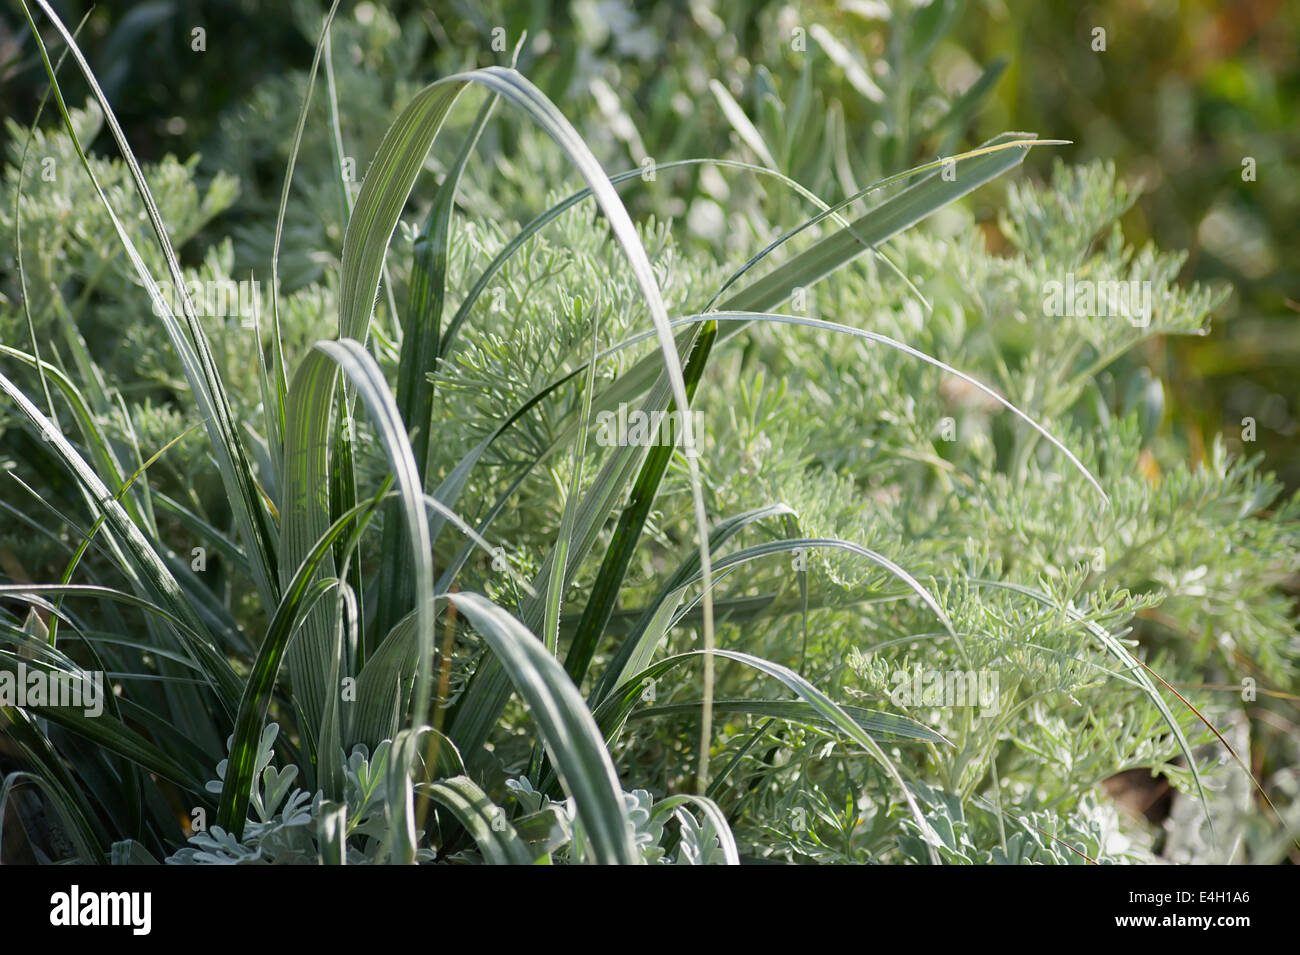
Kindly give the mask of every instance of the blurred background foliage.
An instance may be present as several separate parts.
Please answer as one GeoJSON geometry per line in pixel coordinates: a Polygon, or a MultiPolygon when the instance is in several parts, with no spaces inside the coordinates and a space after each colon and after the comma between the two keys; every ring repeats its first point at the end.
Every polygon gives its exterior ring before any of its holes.
{"type": "MultiPolygon", "coordinates": [[[[1012,127],[1074,142],[1059,153],[1071,163],[1104,157],[1143,192],[1123,221],[1130,240],[1190,251],[1182,278],[1230,282],[1236,292],[1217,312],[1206,339],[1152,340],[1144,357],[1169,384],[1164,428],[1190,462],[1201,462],[1217,434],[1236,452],[1260,450],[1288,488],[1300,487],[1300,453],[1295,446],[1300,395],[1292,369],[1300,359],[1300,290],[1292,264],[1300,250],[1300,10],[1284,0],[1136,0],[1078,3],[1068,0],[950,0],[927,5],[879,0],[815,0],[805,3],[599,0],[523,4],[453,0],[447,3],[344,4],[335,37],[337,85],[349,101],[341,116],[350,151],[367,157],[400,102],[431,74],[508,61],[523,34],[518,66],[581,123],[584,134],[610,168],[632,168],[648,158],[737,154],[768,162],[831,202],[890,172],[1012,127]],[[736,133],[721,99],[728,96],[752,119],[757,140],[736,133]],[[1245,418],[1254,419],[1256,443],[1242,447],[1245,418]],[[894,16],[909,20],[907,31],[889,31],[894,16]]],[[[214,226],[236,239],[237,268],[261,267],[270,242],[260,225],[278,200],[287,140],[311,57],[321,5],[300,0],[270,6],[252,0],[159,0],[97,3],[82,30],[82,43],[142,159],[203,154],[205,174],[234,173],[242,184],[240,200],[214,226]],[[195,27],[222,33],[219,56],[196,50],[195,27]]],[[[703,247],[735,233],[727,218],[754,217],[763,203],[796,202],[785,191],[749,194],[710,167],[691,167],[629,195],[641,211],[682,218],[703,247]]],[[[44,88],[19,11],[0,13],[0,110],[28,123],[44,88]]],[[[296,189],[308,195],[288,233],[339,245],[344,212],[326,162],[303,161],[296,189]]],[[[285,281],[292,289],[319,277],[325,262],[287,262],[285,281]]],[[[514,150],[508,120],[489,129],[487,152],[514,150]]],[[[306,155],[329,148],[321,121],[309,127],[306,155]]],[[[85,13],[80,3],[55,2],[59,14],[73,24],[85,13]]],[[[782,209],[770,209],[762,218],[782,222],[782,209]]]]}
{"type": "Polygon", "coordinates": [[[1300,247],[1300,8],[1283,0],[1146,0],[1120,3],[983,3],[969,5],[953,38],[975,58],[1009,55],[1008,71],[976,128],[992,130],[1010,122],[1076,142],[1063,153],[1070,161],[1111,158],[1127,177],[1144,182],[1144,193],[1125,219],[1126,234],[1138,243],[1150,237],[1163,247],[1190,250],[1183,278],[1230,281],[1236,293],[1217,314],[1208,338],[1155,343],[1150,358],[1169,373],[1172,421],[1193,460],[1201,460],[1213,434],[1222,434],[1231,450],[1242,451],[1242,418],[1256,420],[1258,445],[1290,488],[1300,483],[1300,457],[1295,444],[1300,394],[1293,369],[1300,363],[1300,288],[1294,266],[1300,247]],[[1106,29],[1106,52],[1092,51],[1092,30],[1106,29]]]}

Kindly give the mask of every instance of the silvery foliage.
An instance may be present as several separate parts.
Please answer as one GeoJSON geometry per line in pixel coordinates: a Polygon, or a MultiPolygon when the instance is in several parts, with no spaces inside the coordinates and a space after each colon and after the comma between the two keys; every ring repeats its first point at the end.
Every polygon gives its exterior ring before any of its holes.
{"type": "MultiPolygon", "coordinates": [[[[702,824],[690,813],[680,808],[672,811],[680,826],[676,855],[669,858],[669,850],[663,846],[665,831],[665,814],[655,812],[655,798],[644,788],[622,793],[634,831],[634,840],[644,864],[725,865],[725,855],[718,834],[707,817],[702,824]]],[[[552,843],[562,841],[563,847],[554,854],[560,860],[575,864],[592,862],[579,822],[573,800],[555,801],[535,789],[526,776],[506,780],[507,787],[524,816],[550,811],[555,821],[552,843]]]]}
{"type": "MultiPolygon", "coordinates": [[[[910,788],[926,810],[926,817],[940,838],[936,848],[944,864],[1014,865],[1027,864],[1076,865],[1095,861],[1099,864],[1152,864],[1149,840],[1122,827],[1115,803],[1087,794],[1072,813],[1064,814],[1048,809],[1029,811],[1019,804],[1014,811],[1000,811],[989,802],[964,803],[958,797],[915,782],[910,788]]],[[[930,862],[925,843],[913,820],[903,820],[906,833],[897,840],[904,859],[921,865],[930,862]]]]}
{"type": "MultiPolygon", "coordinates": [[[[272,765],[274,744],[279,732],[278,724],[269,723],[260,737],[248,820],[241,840],[219,826],[192,835],[189,846],[168,857],[167,863],[184,865],[275,864],[314,864],[321,861],[322,819],[327,803],[321,790],[311,795],[301,789],[290,789],[299,771],[293,764],[281,770],[272,765]]],[[[391,823],[384,782],[392,742],[385,740],[377,746],[372,756],[364,744],[355,746],[343,764],[347,812],[347,865],[383,862],[391,823]]],[[[217,766],[218,779],[207,782],[206,790],[215,794],[221,791],[228,761],[223,759],[217,766]]],[[[424,847],[417,852],[417,862],[433,861],[435,853],[424,847]]]]}

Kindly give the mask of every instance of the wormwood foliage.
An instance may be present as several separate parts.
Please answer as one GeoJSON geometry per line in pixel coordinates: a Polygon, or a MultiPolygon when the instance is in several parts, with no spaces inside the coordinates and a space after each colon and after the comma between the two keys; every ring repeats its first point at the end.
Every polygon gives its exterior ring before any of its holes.
{"type": "MultiPolygon", "coordinates": [[[[1247,681],[1283,688],[1295,683],[1294,609],[1276,586],[1295,570],[1297,504],[1247,462],[1229,460],[1220,444],[1194,469],[1177,463],[1176,438],[1160,426],[1162,388],[1133,353],[1154,334],[1197,334],[1222,294],[1173,284],[1182,256],[1126,248],[1116,221],[1132,199],[1108,167],[1058,168],[1048,189],[1015,185],[1000,227],[1008,247],[994,255],[974,230],[945,238],[909,232],[889,249],[934,308],[927,314],[894,276],[873,268],[845,274],[815,300],[821,315],[875,329],[975,374],[1053,430],[1103,479],[1111,505],[1096,508],[1082,484],[991,401],[906,356],[868,343],[833,347],[828,336],[793,347],[774,337],[760,348],[761,366],[781,368],[778,381],[756,373],[729,414],[710,415],[717,443],[709,459],[745,462],[737,475],[710,471],[720,512],[778,499],[797,511],[803,534],[860,541],[937,586],[936,594],[956,633],[946,635],[928,607],[899,598],[897,583],[839,553],[811,552],[810,618],[792,565],[740,582],[719,602],[748,617],[759,603],[765,617],[741,625],[733,639],[766,656],[807,660],[818,684],[868,705],[881,705],[913,668],[994,672],[1000,677],[995,710],[923,707],[907,710],[952,740],[953,746],[900,752],[904,763],[968,804],[1004,809],[997,831],[973,827],[957,841],[1010,858],[1007,833],[1019,827],[1021,840],[1041,838],[1010,822],[1012,812],[1069,841],[1101,818],[1090,794],[1104,778],[1137,766],[1163,772],[1182,788],[1192,784],[1164,720],[1097,639],[1097,629],[1127,638],[1168,682],[1224,685],[1228,691],[1188,693],[1213,723],[1225,723],[1242,698],[1231,688],[1247,681]],[[1044,315],[1043,287],[1067,270],[1094,276],[1141,276],[1154,285],[1152,321],[1143,328],[1122,319],[1044,315]],[[1057,828],[1042,825],[1043,806],[1057,814],[1057,828]]],[[[781,835],[794,856],[867,860],[890,856],[889,798],[818,736],[736,725],[728,747],[755,776],[736,780],[737,796],[761,820],[798,818],[801,827],[762,825],[763,836],[781,835]]],[[[1192,741],[1213,739],[1186,706],[1174,712],[1192,741]]],[[[957,824],[961,807],[926,796],[932,812],[957,824]]],[[[1232,832],[1244,825],[1241,804],[1221,809],[1232,832]]],[[[945,839],[944,858],[975,860],[952,839],[945,839]]],[[[724,674],[719,696],[740,691],[724,674]]]]}
{"type": "MultiPolygon", "coordinates": [[[[727,239],[724,261],[679,242],[674,220],[631,217],[580,133],[519,71],[473,70],[429,86],[368,84],[349,70],[331,93],[314,68],[258,97],[254,115],[303,103],[303,138],[248,133],[263,154],[302,165],[301,193],[244,195],[233,240],[216,232],[241,187],[227,174],[197,187],[194,161],[138,166],[101,95],[76,110],[54,95],[49,127],[8,130],[0,298],[0,510],[0,666],[108,671],[114,691],[99,719],[54,706],[0,707],[8,754],[0,807],[21,787],[37,791],[55,831],[25,838],[47,860],[231,863],[732,863],[740,861],[1117,863],[1151,860],[1164,838],[1116,809],[1103,784],[1128,769],[1162,774],[1213,829],[1195,849],[1201,861],[1276,859],[1297,819],[1294,740],[1274,741],[1254,782],[1207,724],[1251,732],[1242,687],[1294,694],[1295,614],[1278,585],[1295,570],[1300,510],[1257,466],[1214,446],[1193,466],[1144,349],[1156,336],[1201,334],[1224,293],[1177,282],[1182,256],[1128,245],[1118,222],[1136,196],[1109,165],[1057,166],[1044,183],[1018,169],[1034,138],[1011,132],[954,161],[955,178],[928,163],[831,216],[792,181],[732,157],[712,170],[780,198],[727,239]],[[695,448],[603,447],[590,435],[600,410],[668,411],[685,394],[702,417],[695,448]],[[1066,280],[1150,283],[1150,320],[1047,307],[1049,288],[1066,280]],[[215,315],[149,289],[175,281],[204,285],[259,280],[251,314],[215,315]],[[972,674],[978,700],[900,693],[912,675],[972,674]],[[979,224],[958,200],[1002,175],[998,221],[979,224]],[[391,126],[336,118],[390,99],[402,106],[391,126]],[[520,129],[514,156],[489,145],[500,113],[520,129]],[[373,158],[352,190],[343,161],[359,146],[373,158]],[[122,157],[80,155],[103,128],[122,157]],[[302,198],[332,205],[314,226],[303,223],[302,198]],[[282,246],[279,290],[267,261],[282,246]]],[[[383,17],[334,36],[403,76],[415,52],[375,45],[394,25],[383,17]]],[[[778,111],[761,118],[789,169],[801,169],[778,111]]],[[[905,173],[901,140],[876,158],[905,173]]],[[[0,846],[20,837],[0,811],[0,846]]]]}

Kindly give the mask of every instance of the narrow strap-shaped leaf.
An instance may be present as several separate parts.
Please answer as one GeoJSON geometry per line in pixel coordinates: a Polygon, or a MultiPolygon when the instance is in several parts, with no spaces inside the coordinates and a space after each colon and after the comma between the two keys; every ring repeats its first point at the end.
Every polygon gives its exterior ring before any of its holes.
{"type": "MultiPolygon", "coordinates": [[[[515,71],[494,67],[444,78],[420,91],[390,128],[372,161],[345,234],[339,328],[344,336],[365,340],[386,248],[426,155],[458,93],[469,83],[480,84],[522,110],[559,145],[591,189],[628,264],[650,314],[660,346],[662,368],[670,397],[684,414],[689,405],[681,363],[668,324],[667,313],[648,258],[634,226],[612,183],[575,129],[535,87],[515,71]]],[[[702,565],[707,576],[707,524],[697,463],[688,453],[702,565]]],[[[710,631],[706,602],[706,632],[710,631]]]]}
{"type": "Polygon", "coordinates": [[[58,106],[83,166],[111,220],[125,253],[149,294],[183,368],[219,466],[219,472],[241,534],[249,548],[255,581],[265,607],[275,606],[278,590],[272,570],[274,559],[274,536],[266,511],[257,492],[250,465],[236,433],[225,388],[207,342],[206,335],[185,289],[185,280],[165,226],[142,171],[108,101],[78,45],[46,0],[35,0],[60,33],[104,115],[105,122],[122,155],[182,305],[183,327],[160,291],[103,190],[77,136],[44,45],[24,1],[24,8],[52,83],[58,106]]]}
{"type": "MultiPolygon", "coordinates": [[[[905,716],[849,705],[841,704],[841,709],[847,714],[868,734],[882,742],[888,742],[901,739],[939,743],[951,745],[942,735],[920,723],[905,716]]],[[[837,726],[810,704],[801,700],[769,700],[740,698],[714,700],[715,711],[769,717],[803,724],[823,729],[836,730],[837,726]]],[[[682,703],[664,704],[636,709],[629,714],[629,719],[651,719],[663,716],[689,716],[699,713],[700,701],[682,703]]]]}
{"type": "MultiPolygon", "coordinates": [[[[484,102],[471,129],[436,194],[423,227],[415,242],[406,320],[404,324],[396,391],[396,404],[405,424],[418,472],[425,479],[431,439],[434,385],[431,377],[441,351],[441,326],[446,290],[447,262],[456,193],[464,170],[498,99],[494,94],[484,102]]],[[[384,524],[381,542],[375,625],[376,633],[385,634],[412,604],[409,550],[405,547],[396,503],[392,504],[384,524]]]]}
{"type": "Polygon", "coordinates": [[[290,640],[303,621],[303,610],[319,604],[321,597],[336,585],[336,580],[319,576],[319,565],[331,555],[333,542],[350,528],[354,520],[373,512],[378,500],[372,500],[356,506],[336,520],[318,539],[284,587],[282,600],[271,620],[242,695],[218,809],[218,824],[239,837],[242,833],[252,788],[258,747],[280,665],[290,640]]]}
{"type": "MultiPolygon", "coordinates": [[[[93,715],[75,707],[54,705],[38,706],[26,707],[30,711],[116,754],[193,792],[202,792],[205,780],[199,776],[106,710],[93,715]]],[[[23,664],[29,674],[38,670],[46,674],[59,674],[63,671],[38,661],[24,660],[23,664]]],[[[0,669],[17,674],[20,661],[15,657],[0,651],[0,669]]],[[[110,693],[112,688],[104,687],[103,692],[110,693]]]]}
{"type": "Polygon", "coordinates": [[[921,179],[844,227],[835,231],[721,303],[721,311],[769,311],[791,298],[796,288],[809,287],[885,240],[913,226],[926,217],[1021,163],[1033,145],[1046,145],[1027,133],[1003,133],[963,155],[925,164],[872,185],[857,195],[834,205],[778,238],[753,258],[724,285],[724,290],[779,246],[859,198],[888,184],[922,174],[921,179]],[[952,179],[939,175],[940,168],[951,162],[952,179]]]}
{"type": "MultiPolygon", "coordinates": [[[[621,512],[610,546],[603,559],[565,661],[566,669],[578,682],[583,679],[614,606],[629,564],[675,447],[659,443],[651,448],[633,487],[627,507],[621,512]]],[[[688,398],[693,395],[702,377],[709,350],[716,335],[716,327],[706,324],[687,363],[688,398]]]]}
{"type": "MultiPolygon", "coordinates": [[[[672,595],[678,594],[695,578],[699,567],[698,557],[693,552],[663,585],[657,595],[648,604],[607,665],[590,698],[594,705],[607,693],[622,682],[620,678],[640,649],[641,639],[672,595]]],[[[710,539],[710,551],[716,551],[749,524],[765,519],[795,513],[783,503],[753,509],[715,524],[710,539]]],[[[639,671],[644,666],[636,666],[631,672],[639,671]]],[[[602,633],[609,626],[607,617],[602,633]]]]}
{"type": "Polygon", "coordinates": [[[603,743],[599,729],[575,685],[541,642],[510,614],[478,594],[463,592],[449,598],[486,642],[525,703],[566,792],[574,799],[582,826],[600,863],[631,864],[639,858],[631,837],[632,830],[613,763],[603,743]]]}
{"type": "MultiPolygon", "coordinates": [[[[928,837],[938,839],[894,763],[871,736],[839,705],[794,671],[779,664],[740,651],[712,649],[714,655],[743,664],[776,679],[812,707],[814,711],[842,734],[862,746],[894,782],[922,833],[928,837]]],[[[615,736],[648,683],[677,666],[704,655],[705,651],[690,651],[655,663],[632,678],[610,695],[594,714],[608,740],[615,736]]]]}
{"type": "MultiPolygon", "coordinates": [[[[358,503],[353,445],[355,424],[352,399],[348,389],[344,387],[335,418],[333,453],[330,458],[329,499],[331,521],[358,503]]],[[[364,586],[360,561],[347,561],[346,541],[340,539],[335,542],[333,555],[335,566],[346,566],[347,584],[354,594],[362,594],[364,586]]],[[[357,623],[356,652],[363,660],[365,651],[365,639],[360,618],[357,623]]],[[[349,662],[355,662],[355,656],[349,653],[349,662]]]]}
{"type": "MultiPolygon", "coordinates": [[[[330,526],[330,427],[337,381],[336,367],[322,353],[309,352],[293,377],[286,403],[280,552],[280,587],[287,587],[330,526]]],[[[332,612],[327,603],[315,603],[301,624],[301,630],[288,650],[287,662],[300,717],[311,739],[319,739],[319,718],[323,711],[333,638],[332,612]]],[[[335,577],[335,564],[332,550],[320,559],[316,572],[321,579],[335,577]]]]}
{"type": "Polygon", "coordinates": [[[532,854],[506,817],[504,810],[493,803],[485,793],[468,777],[458,776],[420,787],[428,796],[448,809],[469,833],[481,851],[486,862],[493,865],[531,865],[534,861],[532,854]]]}
{"type": "Polygon", "coordinates": [[[204,668],[205,675],[226,705],[231,706],[238,695],[238,678],[212,645],[206,626],[152,544],[132,521],[97,474],[61,433],[6,376],[0,373],[0,390],[8,395],[32,424],[36,427],[90,495],[105,518],[107,526],[124,542],[139,573],[137,578],[149,597],[186,625],[174,631],[179,642],[204,668]]]}
{"type": "Polygon", "coordinates": [[[412,611],[392,627],[385,638],[366,660],[357,677],[355,709],[347,741],[348,747],[362,742],[372,749],[385,739],[391,739],[398,730],[398,721],[406,708],[417,663],[416,616],[412,611]]]}
{"type": "Polygon", "coordinates": [[[710,797],[693,794],[679,794],[663,798],[653,805],[650,812],[651,819],[656,819],[686,805],[694,806],[702,810],[712,824],[719,839],[727,865],[739,865],[740,861],[734,835],[724,813],[710,797]]]}
{"type": "Polygon", "coordinates": [[[413,591],[416,596],[416,627],[419,661],[413,711],[413,726],[423,726],[428,712],[433,648],[434,576],[428,518],[421,480],[401,418],[380,368],[359,341],[345,340],[317,342],[316,349],[334,361],[353,384],[366,405],[376,433],[386,453],[402,507],[401,512],[412,557],[413,591]]]}
{"type": "Polygon", "coordinates": [[[767,323],[793,325],[828,331],[880,344],[915,358],[967,383],[1010,412],[1031,428],[1066,458],[1074,469],[1088,482],[1104,504],[1108,504],[1109,498],[1099,481],[1067,447],[1041,424],[991,387],[945,362],[907,344],[881,334],[847,325],[809,317],[769,312],[735,312],[727,310],[673,320],[672,326],[721,324],[735,328],[756,321],[767,323]]]}
{"type": "Polygon", "coordinates": [[[83,862],[103,865],[106,861],[100,848],[107,836],[91,808],[85,795],[47,739],[33,724],[33,717],[20,708],[0,706],[0,731],[17,746],[24,759],[34,770],[30,773],[19,771],[11,773],[0,784],[0,818],[4,818],[9,797],[14,788],[24,782],[31,782],[46,796],[67,825],[68,832],[78,845],[83,862]]]}

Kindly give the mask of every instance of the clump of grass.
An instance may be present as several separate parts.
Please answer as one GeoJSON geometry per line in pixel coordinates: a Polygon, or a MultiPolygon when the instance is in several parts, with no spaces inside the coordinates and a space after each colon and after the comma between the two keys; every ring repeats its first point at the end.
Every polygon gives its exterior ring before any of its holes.
{"type": "MultiPolygon", "coordinates": [[[[968,245],[911,236],[907,230],[1018,165],[1040,140],[1019,132],[894,175],[831,206],[783,174],[767,177],[818,209],[727,273],[672,261],[669,233],[633,224],[609,176],[567,118],[517,70],[494,67],[453,75],[418,90],[384,135],[349,206],[337,283],[281,295],[278,258],[300,146],[335,10],[325,16],[292,146],[274,234],[267,312],[257,311],[252,374],[220,350],[191,299],[164,211],[69,30],[38,0],[91,91],[123,160],[111,165],[84,154],[85,117],[70,108],[32,18],[68,142],[110,222],[125,272],[150,296],[197,420],[124,408],[122,386],[77,348],[74,366],[13,347],[2,352],[39,390],[0,372],[0,388],[70,489],[51,502],[57,582],[3,583],[0,592],[33,612],[4,618],[0,668],[113,672],[121,685],[100,718],[56,706],[4,707],[5,730],[31,768],[4,785],[38,785],[85,860],[420,862],[470,855],[491,862],[738,862],[741,854],[819,859],[1075,861],[1060,845],[1083,837],[1089,861],[1114,852],[1089,788],[1129,764],[1155,766],[1201,794],[1198,713],[1166,702],[1163,683],[1123,639],[1131,621],[1167,595],[1124,591],[1178,564],[1177,557],[1097,578],[1070,551],[1155,528],[1147,487],[1116,474],[1135,438],[1129,421],[1086,441],[1076,411],[1098,374],[1141,339],[1080,323],[1055,367],[1044,344],[1023,348],[1015,374],[1005,363],[998,308],[1035,289],[1032,275],[1088,256],[1032,192],[1013,193],[1004,230],[1024,259],[1000,260],[968,245]],[[509,238],[457,222],[458,196],[496,107],[514,110],[552,141],[586,189],[560,200],[509,238]],[[886,666],[924,658],[1014,674],[999,718],[897,711],[881,698],[886,666]],[[673,445],[597,447],[590,438],[597,414],[631,404],[652,416],[702,406],[711,425],[673,445]],[[409,241],[394,243],[403,213],[460,95],[473,88],[487,94],[409,241]],[[976,439],[946,458],[929,433],[944,400],[938,374],[961,384],[976,439]],[[870,311],[882,331],[778,309],[834,273],[847,311],[870,311]],[[151,479],[177,453],[212,457],[218,486],[164,495],[151,479]],[[882,449],[865,479],[845,474],[841,427],[882,449]],[[174,541],[196,532],[222,560],[218,587],[174,541]],[[835,391],[838,419],[792,424],[779,400],[827,403],[835,391]],[[1050,716],[1047,703],[1106,688],[1068,719],[1050,716]],[[784,430],[787,442],[763,467],[759,436],[784,430]],[[897,260],[842,271],[889,241],[897,260]],[[580,268],[591,284],[547,290],[567,268],[580,268]],[[773,371],[726,400],[753,361],[773,371]],[[991,384],[962,369],[965,358],[1002,377],[991,384]],[[120,201],[139,202],[148,232],[124,215],[120,201]],[[327,334],[293,338],[328,310],[327,334]],[[971,342],[965,308],[990,322],[971,342]],[[1055,512],[1062,487],[1073,491],[1071,518],[1055,512]],[[109,174],[134,192],[127,200],[103,186],[109,174]],[[570,239],[547,250],[552,223],[570,239]],[[1051,780],[1066,762],[1086,775],[1051,780]],[[1076,732],[1090,758],[1066,753],[1076,732]],[[665,271],[686,283],[665,297],[665,271]],[[771,569],[794,554],[793,576],[771,569]],[[942,283],[970,274],[961,293],[942,283]]],[[[1239,522],[1266,501],[1245,471],[1222,464],[1216,475],[1170,478],[1162,513],[1175,514],[1199,493],[1242,505],[1239,522]]],[[[1167,332],[1189,331],[1214,303],[1165,283],[1167,332]]],[[[1119,215],[1114,180],[1093,172],[1078,187],[1098,208],[1097,231],[1119,215]]],[[[326,83],[334,142],[339,143],[337,88],[326,83]]],[[[1112,241],[1096,266],[1125,260],[1112,241]]],[[[1268,620],[1259,641],[1275,645],[1278,620],[1268,620]]]]}

